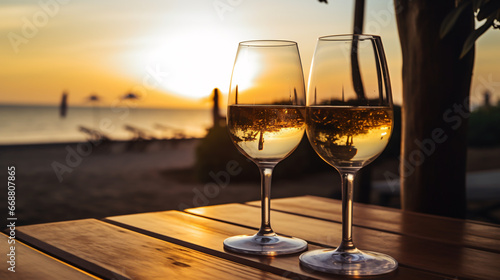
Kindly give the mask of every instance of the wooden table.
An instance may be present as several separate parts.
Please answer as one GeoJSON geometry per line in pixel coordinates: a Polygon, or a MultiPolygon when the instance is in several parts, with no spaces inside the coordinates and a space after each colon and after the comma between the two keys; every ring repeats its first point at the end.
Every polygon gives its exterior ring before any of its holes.
{"type": "MultiPolygon", "coordinates": [[[[241,255],[224,251],[222,243],[225,238],[233,235],[255,233],[259,224],[260,210],[257,201],[244,204],[229,204],[189,209],[183,212],[170,211],[110,217],[102,220],[90,219],[24,226],[16,228],[16,273],[9,272],[4,260],[0,274],[0,279],[243,279],[332,279],[347,278],[309,271],[299,266],[298,254],[275,257],[264,257],[241,255]]],[[[354,240],[359,248],[377,251],[391,255],[399,261],[400,266],[394,273],[374,278],[381,279],[500,279],[500,227],[496,225],[405,212],[398,210],[368,205],[356,204],[354,211],[354,240]]],[[[341,235],[340,212],[340,201],[312,196],[273,199],[272,225],[277,233],[298,237],[309,241],[309,250],[323,247],[333,247],[339,244],[341,235]]],[[[7,235],[1,235],[0,241],[2,252],[7,252],[7,235]]]]}

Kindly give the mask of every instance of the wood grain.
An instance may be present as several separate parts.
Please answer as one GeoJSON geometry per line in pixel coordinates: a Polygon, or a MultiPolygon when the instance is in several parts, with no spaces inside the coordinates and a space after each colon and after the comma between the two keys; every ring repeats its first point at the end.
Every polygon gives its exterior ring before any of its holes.
{"type": "MultiPolygon", "coordinates": [[[[150,279],[154,278],[185,279],[277,279],[282,277],[296,279],[339,279],[344,278],[303,269],[299,264],[298,254],[275,257],[261,257],[236,254],[224,250],[222,241],[229,236],[255,233],[259,225],[260,207],[240,204],[229,204],[191,209],[186,213],[172,211],[111,217],[103,221],[91,219],[18,227],[17,236],[32,246],[76,267],[106,279],[150,279]]],[[[432,229],[442,222],[446,226],[454,227],[457,220],[418,214],[409,214],[396,210],[360,204],[356,206],[357,214],[362,216],[360,226],[354,227],[354,240],[359,248],[387,253],[400,261],[400,266],[396,272],[376,279],[495,279],[500,273],[500,268],[497,264],[500,253],[475,248],[452,241],[440,240],[445,237],[442,232],[433,237],[418,236],[410,231],[415,227],[429,224],[432,229]],[[386,229],[392,222],[403,223],[403,227],[386,229]],[[396,220],[397,215],[401,216],[400,220],[396,220]]],[[[272,212],[273,227],[278,233],[305,239],[310,243],[309,250],[325,247],[336,247],[340,241],[341,223],[333,218],[338,201],[313,197],[302,197],[274,200],[273,206],[281,210],[272,212]]],[[[498,227],[491,227],[487,224],[471,223],[461,232],[464,241],[473,236],[496,240],[492,235],[498,227]],[[477,231],[486,227],[486,233],[477,231]]],[[[32,249],[30,250],[86,276],[93,277],[32,249]]],[[[73,277],[63,277],[67,279],[81,279],[73,277]]]]}
{"type": "MultiPolygon", "coordinates": [[[[223,240],[228,237],[241,234],[254,234],[255,230],[242,227],[214,220],[175,211],[169,211],[165,212],[149,213],[112,217],[105,219],[110,221],[148,235],[195,249],[201,250],[209,254],[214,255],[263,270],[270,271],[276,274],[286,277],[291,277],[295,279],[306,279],[310,278],[321,279],[345,279],[345,278],[319,273],[302,268],[299,264],[298,258],[299,254],[275,257],[259,257],[233,253],[225,251],[223,247],[223,240]]],[[[397,272],[383,277],[381,279],[443,279],[443,277],[413,269],[402,267],[397,272]]],[[[320,248],[319,246],[309,245],[309,251],[320,248]]],[[[247,213],[241,212],[240,215],[244,216],[247,213]]]]}
{"type": "Polygon", "coordinates": [[[269,279],[281,279],[276,275],[232,262],[194,250],[147,236],[103,222],[92,219],[36,225],[19,227],[17,233],[30,244],[58,257],[71,261],[74,265],[95,273],[106,279],[254,279],[258,278],[269,279]]]}
{"type": "MultiPolygon", "coordinates": [[[[472,248],[500,253],[500,227],[494,224],[478,223],[470,221],[436,216],[371,205],[361,204],[355,203],[354,210],[354,226],[370,228],[435,241],[472,248]]],[[[341,222],[341,201],[332,199],[312,196],[302,196],[290,198],[273,199],[271,205],[272,209],[300,215],[314,217],[337,222],[341,222]]],[[[260,208],[260,202],[255,201],[247,203],[260,208]]]]}
{"type": "MultiPolygon", "coordinates": [[[[418,238],[360,227],[355,227],[353,237],[355,242],[360,249],[376,251],[388,254],[397,259],[402,265],[422,270],[430,271],[452,277],[459,277],[473,279],[493,279],[500,274],[500,268],[496,260],[500,259],[500,254],[492,252],[457,246],[440,242],[418,238]]],[[[293,236],[321,245],[336,246],[340,243],[341,231],[340,223],[333,222],[280,212],[272,211],[272,221],[273,227],[276,232],[293,236]]],[[[237,204],[227,204],[186,210],[194,214],[254,228],[258,228],[260,208],[237,204]]]]}
{"type": "Polygon", "coordinates": [[[8,238],[5,234],[0,234],[0,251],[5,259],[5,255],[10,253],[10,247],[15,245],[15,253],[16,257],[15,264],[15,272],[12,272],[7,269],[10,265],[2,262],[2,267],[0,270],[0,279],[37,279],[41,280],[48,279],[68,279],[81,280],[100,279],[89,274],[33,249],[18,241],[14,244],[8,244],[8,238]]]}

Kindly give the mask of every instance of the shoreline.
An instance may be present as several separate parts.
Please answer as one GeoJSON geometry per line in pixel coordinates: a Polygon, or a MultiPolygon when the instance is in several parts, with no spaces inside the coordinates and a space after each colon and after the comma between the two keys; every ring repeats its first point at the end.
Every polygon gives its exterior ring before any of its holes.
{"type": "MultiPolygon", "coordinates": [[[[0,144],[0,149],[15,148],[42,148],[46,146],[51,147],[71,145],[75,145],[85,143],[92,142],[92,140],[87,140],[85,141],[66,141],[58,142],[36,143],[30,143],[8,144],[0,144]]],[[[201,140],[204,138],[196,137],[188,137],[186,138],[178,138],[156,139],[151,140],[147,139],[141,139],[119,140],[106,140],[106,142],[101,142],[99,143],[120,144],[124,144],[132,142],[159,142],[170,141],[174,142],[185,141],[201,140]]]]}

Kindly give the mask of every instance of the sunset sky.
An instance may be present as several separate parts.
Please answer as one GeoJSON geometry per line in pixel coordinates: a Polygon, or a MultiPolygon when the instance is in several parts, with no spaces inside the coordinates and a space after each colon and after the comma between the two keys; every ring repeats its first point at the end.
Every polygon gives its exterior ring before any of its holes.
{"type": "MultiPolygon", "coordinates": [[[[142,1],[48,0],[35,1],[3,0],[0,4],[0,104],[34,104],[55,105],[59,103],[63,91],[69,92],[69,106],[90,104],[86,99],[92,94],[101,96],[101,106],[108,106],[128,92],[141,94],[140,107],[197,107],[209,105],[208,97],[216,86],[225,94],[228,90],[232,67],[239,41],[255,39],[284,39],[298,42],[306,82],[317,38],[324,35],[351,33],[354,1],[329,0],[327,5],[316,0],[210,0],[172,1],[146,0],[142,1]]],[[[381,35],[389,63],[395,103],[401,103],[401,53],[392,0],[367,0],[366,4],[364,33],[381,35]]],[[[473,102],[479,103],[486,88],[494,93],[493,102],[500,100],[500,31],[490,30],[477,42],[476,59],[472,89],[473,102]]]]}

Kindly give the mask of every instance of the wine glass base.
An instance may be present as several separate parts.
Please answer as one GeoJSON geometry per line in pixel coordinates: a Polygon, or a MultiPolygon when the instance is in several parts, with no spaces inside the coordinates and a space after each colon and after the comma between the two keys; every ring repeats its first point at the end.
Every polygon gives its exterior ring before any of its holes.
{"type": "Polygon", "coordinates": [[[307,249],[307,242],[301,239],[290,237],[284,237],[276,235],[272,236],[248,235],[238,235],[240,236],[235,236],[225,239],[223,243],[225,249],[233,252],[240,253],[258,255],[276,256],[277,255],[291,254],[301,252],[307,249]]]}
{"type": "Polygon", "coordinates": [[[303,253],[299,258],[301,266],[323,272],[342,275],[377,275],[389,273],[397,269],[398,265],[397,261],[393,258],[387,255],[380,253],[368,251],[362,251],[356,250],[356,253],[338,252],[333,249],[321,249],[303,253]]]}

